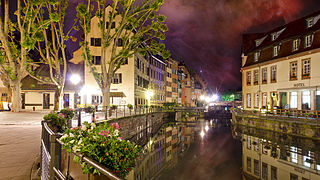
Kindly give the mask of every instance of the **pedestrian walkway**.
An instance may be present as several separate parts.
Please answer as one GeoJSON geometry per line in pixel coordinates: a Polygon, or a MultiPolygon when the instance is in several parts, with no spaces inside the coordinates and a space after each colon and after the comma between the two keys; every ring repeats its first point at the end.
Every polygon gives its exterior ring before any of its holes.
{"type": "Polygon", "coordinates": [[[23,180],[30,179],[30,174],[32,165],[36,158],[40,153],[41,120],[43,116],[49,112],[21,112],[17,113],[7,112],[0,112],[0,180],[23,180]]]}

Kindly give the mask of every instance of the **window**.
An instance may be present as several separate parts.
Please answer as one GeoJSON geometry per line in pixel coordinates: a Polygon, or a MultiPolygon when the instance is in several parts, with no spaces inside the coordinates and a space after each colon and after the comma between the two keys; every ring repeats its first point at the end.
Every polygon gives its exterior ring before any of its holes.
{"type": "Polygon", "coordinates": [[[271,167],[271,180],[277,180],[277,168],[272,166],[271,167]]]}
{"type": "Polygon", "coordinates": [[[259,139],[257,137],[254,142],[255,146],[254,144],[254,149],[255,151],[259,151],[259,145],[260,147],[259,143],[259,139]]]}
{"type": "Polygon", "coordinates": [[[267,82],[267,68],[262,68],[262,84],[266,84],[267,82]]]}
{"type": "Polygon", "coordinates": [[[305,48],[310,47],[312,44],[313,39],[313,35],[306,35],[305,38],[305,48]]]}
{"type": "Polygon", "coordinates": [[[300,39],[297,39],[293,40],[292,50],[295,51],[297,51],[299,48],[300,43],[300,39]]]}
{"type": "Polygon", "coordinates": [[[277,66],[272,66],[271,69],[271,82],[273,83],[277,81],[277,77],[276,79],[277,75],[277,66]]]}
{"type": "MultiPolygon", "coordinates": [[[[115,22],[112,22],[111,27],[111,29],[114,29],[115,27],[115,22]]],[[[108,28],[109,24],[109,22],[106,22],[106,28],[108,28]]]]}
{"type": "Polygon", "coordinates": [[[122,74],[120,73],[115,73],[114,76],[112,83],[115,84],[121,84],[122,82],[122,74]]]}
{"type": "Polygon", "coordinates": [[[97,47],[101,46],[101,38],[91,38],[91,46],[99,46],[97,47]]]}
{"type": "Polygon", "coordinates": [[[271,36],[272,41],[273,41],[277,38],[277,34],[276,33],[272,33],[271,36]]]}
{"type": "Polygon", "coordinates": [[[314,24],[314,18],[308,18],[310,19],[306,19],[306,24],[307,28],[309,28],[313,26],[314,24]]]}
{"type": "Polygon", "coordinates": [[[309,150],[306,155],[303,156],[303,165],[310,168],[311,166],[310,159],[311,161],[311,154],[309,150]]]}
{"type": "Polygon", "coordinates": [[[260,170],[259,161],[255,159],[254,160],[254,174],[258,176],[260,175],[260,170]]]}
{"type": "Polygon", "coordinates": [[[128,64],[128,58],[122,59],[123,63],[122,61],[122,65],[124,65],[128,64]]]}
{"type": "Polygon", "coordinates": [[[251,71],[250,71],[246,73],[247,75],[247,85],[251,85],[251,71]]]}
{"type": "Polygon", "coordinates": [[[297,108],[297,105],[298,101],[297,92],[291,92],[290,95],[290,108],[297,108]]]}
{"type": "Polygon", "coordinates": [[[262,163],[262,179],[268,180],[268,165],[266,163],[262,163]]]}
{"type": "Polygon", "coordinates": [[[250,108],[251,106],[251,94],[249,92],[247,95],[247,107],[250,108]]]}
{"type": "Polygon", "coordinates": [[[249,136],[247,136],[247,148],[250,149],[251,149],[251,137],[249,136]]]}
{"type": "Polygon", "coordinates": [[[298,163],[298,151],[297,147],[292,147],[290,148],[291,154],[291,161],[294,163],[298,163]]]}
{"type": "Polygon", "coordinates": [[[273,55],[274,57],[279,55],[280,46],[278,45],[276,46],[274,46],[273,49],[273,55]]]}
{"type": "Polygon", "coordinates": [[[259,107],[259,95],[258,94],[254,94],[254,101],[255,101],[254,105],[255,103],[254,107],[257,108],[259,107]]]}
{"type": "Polygon", "coordinates": [[[258,81],[259,75],[258,70],[254,70],[254,85],[258,85],[258,81]]]}
{"type": "Polygon", "coordinates": [[[262,93],[262,106],[265,107],[267,106],[267,93],[262,93]]]}
{"type": "Polygon", "coordinates": [[[309,79],[310,77],[310,59],[305,59],[307,60],[303,60],[302,63],[302,79],[309,79]]]}
{"type": "Polygon", "coordinates": [[[298,176],[294,174],[290,173],[290,180],[298,180],[298,176]]]}
{"type": "Polygon", "coordinates": [[[256,52],[254,54],[254,62],[257,62],[260,56],[260,51],[256,52]]]}
{"type": "Polygon", "coordinates": [[[101,56],[92,56],[92,63],[95,65],[101,65],[101,56]]]}
{"type": "Polygon", "coordinates": [[[120,37],[117,41],[117,46],[119,47],[123,46],[123,39],[121,38],[120,37]]]}
{"type": "Polygon", "coordinates": [[[251,158],[249,157],[247,157],[247,171],[250,172],[251,172],[251,158]]]}
{"type": "Polygon", "coordinates": [[[296,80],[297,78],[297,61],[293,62],[291,62],[290,65],[290,80],[296,80]]]}
{"type": "Polygon", "coordinates": [[[94,95],[92,95],[92,104],[101,104],[102,102],[102,96],[94,95]]]}
{"type": "Polygon", "coordinates": [[[8,94],[6,93],[2,93],[1,97],[1,101],[8,101],[8,94]]]}
{"type": "Polygon", "coordinates": [[[307,110],[310,109],[310,104],[311,100],[310,91],[303,91],[302,94],[302,108],[303,110],[307,110]]]}

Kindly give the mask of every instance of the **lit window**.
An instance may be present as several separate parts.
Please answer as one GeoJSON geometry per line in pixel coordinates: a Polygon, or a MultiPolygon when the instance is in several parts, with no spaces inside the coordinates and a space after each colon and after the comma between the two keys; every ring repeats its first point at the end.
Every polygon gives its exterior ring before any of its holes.
{"type": "Polygon", "coordinates": [[[312,44],[313,39],[313,35],[306,35],[305,38],[305,48],[310,47],[312,44]]]}
{"type": "Polygon", "coordinates": [[[293,40],[292,50],[295,51],[297,51],[299,48],[300,43],[300,39],[297,39],[293,40]]]}
{"type": "Polygon", "coordinates": [[[251,172],[251,158],[249,157],[247,157],[247,171],[250,172],[251,172]]]}
{"type": "Polygon", "coordinates": [[[307,28],[312,27],[314,24],[313,20],[314,22],[314,18],[308,18],[310,19],[306,19],[306,22],[307,28]]]}
{"type": "Polygon", "coordinates": [[[271,82],[276,82],[277,70],[277,66],[272,66],[271,69],[271,82]]]}
{"type": "Polygon", "coordinates": [[[295,61],[296,62],[291,62],[290,65],[290,80],[296,80],[297,78],[297,62],[295,61]]]}
{"type": "Polygon", "coordinates": [[[259,59],[260,55],[260,51],[256,52],[254,54],[254,60],[256,63],[259,59]]]}
{"type": "Polygon", "coordinates": [[[274,46],[273,49],[273,55],[274,57],[279,55],[280,46],[278,45],[276,46],[274,46]]]}
{"type": "Polygon", "coordinates": [[[251,72],[247,72],[247,85],[251,85],[251,72]]]}
{"type": "Polygon", "coordinates": [[[247,148],[250,149],[251,149],[251,137],[249,135],[247,138],[247,148]]]}
{"type": "Polygon", "coordinates": [[[303,66],[302,69],[303,67],[302,76],[303,79],[307,79],[310,78],[310,59],[306,59],[308,60],[303,60],[302,63],[303,66]]]}
{"type": "Polygon", "coordinates": [[[298,101],[297,92],[291,92],[290,95],[290,108],[297,108],[297,105],[298,101]]]}
{"type": "Polygon", "coordinates": [[[263,84],[267,83],[267,68],[262,68],[262,82],[263,84]]]}
{"type": "Polygon", "coordinates": [[[294,163],[298,163],[298,156],[297,151],[298,153],[297,147],[292,147],[290,148],[291,150],[291,161],[294,163]]]}
{"type": "Polygon", "coordinates": [[[255,101],[255,108],[258,108],[259,106],[259,95],[257,94],[254,95],[255,101]]]}
{"type": "Polygon", "coordinates": [[[250,108],[251,106],[251,94],[249,92],[247,95],[247,107],[250,108]]]}
{"type": "Polygon", "coordinates": [[[311,167],[311,163],[310,162],[311,158],[311,154],[309,150],[306,156],[303,156],[303,165],[307,167],[311,167]]]}
{"type": "Polygon", "coordinates": [[[267,93],[262,93],[262,106],[265,106],[266,108],[267,104],[267,93]]]}
{"type": "Polygon", "coordinates": [[[258,73],[259,75],[258,70],[254,70],[254,85],[257,85],[258,83],[258,78],[259,76],[258,77],[258,73]]]}
{"type": "Polygon", "coordinates": [[[303,91],[302,94],[302,103],[303,109],[310,109],[310,104],[311,100],[310,91],[303,91]]]}

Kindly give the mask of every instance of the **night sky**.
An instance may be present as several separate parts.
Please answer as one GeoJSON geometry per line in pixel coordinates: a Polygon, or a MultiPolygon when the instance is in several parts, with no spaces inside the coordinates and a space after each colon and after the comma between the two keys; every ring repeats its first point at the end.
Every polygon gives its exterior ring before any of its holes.
{"type": "MultiPolygon", "coordinates": [[[[210,89],[214,91],[217,90],[221,91],[229,89],[237,89],[241,88],[241,75],[240,71],[241,65],[241,42],[243,33],[258,32],[263,32],[309,14],[320,9],[320,4],[319,0],[166,0],[159,12],[167,16],[167,24],[169,28],[165,42],[167,47],[171,52],[173,58],[179,61],[183,61],[189,66],[204,77],[208,84],[210,89]]],[[[74,0],[70,5],[74,9],[80,0],[74,0]]],[[[74,51],[73,46],[69,46],[71,52],[74,51]]],[[[68,21],[73,21],[71,17],[68,21]]]]}

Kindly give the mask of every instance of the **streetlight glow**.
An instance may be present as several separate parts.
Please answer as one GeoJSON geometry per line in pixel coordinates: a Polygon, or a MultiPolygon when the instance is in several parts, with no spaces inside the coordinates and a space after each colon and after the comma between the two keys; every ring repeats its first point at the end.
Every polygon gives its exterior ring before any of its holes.
{"type": "Polygon", "coordinates": [[[75,85],[76,85],[80,82],[81,78],[78,74],[72,74],[70,78],[68,79],[75,85]]]}

